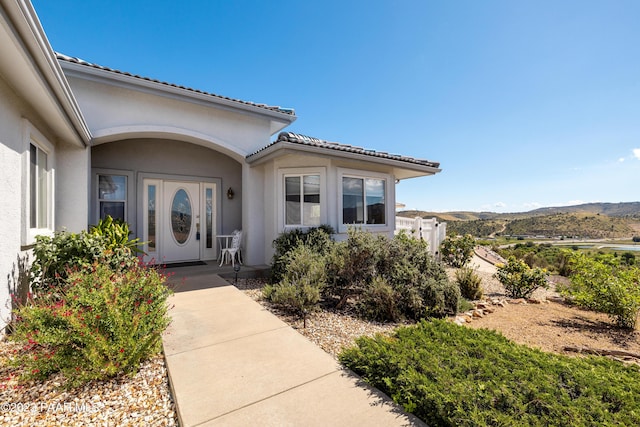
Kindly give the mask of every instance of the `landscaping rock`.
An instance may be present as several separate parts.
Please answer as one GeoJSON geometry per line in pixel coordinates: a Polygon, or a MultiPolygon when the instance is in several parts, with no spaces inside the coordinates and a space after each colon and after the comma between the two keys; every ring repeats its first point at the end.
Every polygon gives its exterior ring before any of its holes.
{"type": "Polygon", "coordinates": [[[0,372],[3,378],[0,388],[0,400],[5,405],[0,413],[0,425],[48,426],[57,425],[134,425],[177,426],[177,419],[174,403],[170,393],[166,369],[163,356],[158,355],[143,363],[138,373],[133,376],[124,376],[105,381],[94,381],[84,386],[69,390],[62,389],[63,379],[59,374],[45,381],[18,382],[17,378],[19,374],[18,369],[7,366],[7,361],[20,346],[14,342],[0,341],[0,372]]]}
{"type": "Polygon", "coordinates": [[[456,316],[454,320],[453,319],[453,323],[457,324],[457,325],[461,326],[467,323],[467,321],[465,317],[461,316],[456,316]]]}

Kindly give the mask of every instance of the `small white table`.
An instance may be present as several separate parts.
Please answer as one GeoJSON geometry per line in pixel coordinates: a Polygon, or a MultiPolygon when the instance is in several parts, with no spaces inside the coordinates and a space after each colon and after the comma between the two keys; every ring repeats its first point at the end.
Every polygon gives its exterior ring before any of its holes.
{"type": "Polygon", "coordinates": [[[231,244],[232,238],[235,236],[231,235],[217,235],[218,245],[219,249],[218,256],[217,260],[221,260],[221,266],[222,264],[222,258],[223,250],[229,248],[231,244]]]}

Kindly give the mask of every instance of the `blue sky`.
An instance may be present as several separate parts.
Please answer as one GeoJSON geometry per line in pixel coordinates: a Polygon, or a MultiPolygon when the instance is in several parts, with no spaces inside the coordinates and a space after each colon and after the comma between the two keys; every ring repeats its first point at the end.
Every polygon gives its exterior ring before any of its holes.
{"type": "Polygon", "coordinates": [[[234,98],[296,109],[298,119],[287,130],[328,140],[441,162],[442,172],[435,176],[403,181],[397,185],[397,200],[410,209],[439,211],[460,210],[510,212],[595,201],[612,202],[640,201],[640,1],[571,1],[453,0],[343,1],[156,0],[152,1],[34,0],[34,5],[54,50],[109,67],[234,98]]]}

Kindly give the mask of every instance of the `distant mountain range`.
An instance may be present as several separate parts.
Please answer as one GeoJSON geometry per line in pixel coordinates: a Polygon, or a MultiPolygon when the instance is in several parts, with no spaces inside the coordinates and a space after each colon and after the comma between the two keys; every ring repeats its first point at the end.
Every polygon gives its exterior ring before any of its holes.
{"type": "Polygon", "coordinates": [[[525,212],[509,213],[499,213],[483,211],[482,212],[466,211],[435,212],[415,210],[398,211],[398,216],[409,217],[419,216],[425,218],[436,217],[445,221],[454,221],[458,220],[463,221],[485,219],[511,219],[536,216],[549,215],[561,213],[570,213],[587,212],[597,214],[602,214],[614,217],[636,217],[640,218],[640,202],[623,202],[619,203],[591,203],[559,207],[549,207],[541,208],[525,212]]]}
{"type": "Polygon", "coordinates": [[[443,212],[431,212],[411,210],[398,212],[398,216],[431,218],[436,217],[441,222],[447,222],[447,228],[449,232],[457,234],[471,234],[477,237],[484,237],[498,235],[518,235],[556,237],[560,236],[590,238],[623,238],[640,235],[640,202],[626,202],[624,203],[591,203],[569,206],[540,208],[526,212],[512,213],[479,212],[465,211],[443,212]]]}

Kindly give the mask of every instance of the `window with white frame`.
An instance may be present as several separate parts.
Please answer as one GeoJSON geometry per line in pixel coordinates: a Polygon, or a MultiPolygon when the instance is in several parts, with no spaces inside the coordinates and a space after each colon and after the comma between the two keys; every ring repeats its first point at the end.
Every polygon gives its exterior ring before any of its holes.
{"type": "Polygon", "coordinates": [[[320,179],[320,175],[314,174],[303,174],[299,175],[285,175],[284,180],[285,204],[285,226],[319,226],[321,221],[320,179]]]}
{"type": "Polygon", "coordinates": [[[29,228],[34,229],[47,229],[49,230],[53,228],[52,219],[52,207],[53,203],[52,186],[52,162],[49,155],[42,146],[31,140],[29,147],[29,201],[30,205],[29,218],[29,228]]]}
{"type": "Polygon", "coordinates": [[[22,172],[22,195],[23,205],[21,210],[22,214],[21,244],[26,247],[33,244],[37,235],[51,235],[55,227],[54,205],[55,201],[55,152],[54,147],[43,134],[38,131],[26,118],[23,122],[24,128],[22,172]]]}
{"type": "Polygon", "coordinates": [[[104,219],[108,215],[115,219],[126,221],[127,205],[127,175],[98,174],[98,215],[99,219],[104,219]]]}
{"type": "Polygon", "coordinates": [[[386,211],[387,207],[386,194],[386,179],[370,177],[342,176],[342,223],[346,225],[353,224],[382,225],[386,225],[386,211]]]}

